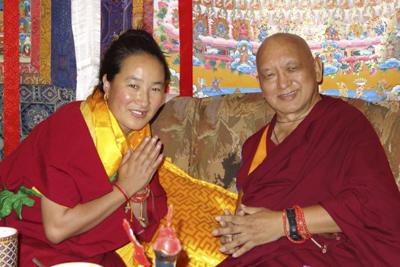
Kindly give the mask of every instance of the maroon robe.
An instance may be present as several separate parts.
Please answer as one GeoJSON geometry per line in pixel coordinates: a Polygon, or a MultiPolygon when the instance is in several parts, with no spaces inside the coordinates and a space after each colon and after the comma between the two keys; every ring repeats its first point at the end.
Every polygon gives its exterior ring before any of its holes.
{"type": "Polygon", "coordinates": [[[281,144],[274,146],[271,141],[271,133],[276,121],[276,116],[271,122],[268,134],[268,157],[248,176],[250,165],[265,127],[248,139],[243,146],[243,161],[237,180],[238,186],[244,193],[242,201],[246,206],[263,207],[274,210],[282,210],[296,204],[304,207],[319,204],[331,215],[342,231],[336,239],[314,234],[315,241],[328,246],[327,254],[323,254],[319,248],[310,240],[302,244],[293,244],[285,236],[271,243],[258,246],[236,259],[229,257],[219,266],[380,266],[400,266],[400,196],[383,148],[372,126],[360,111],[341,100],[322,96],[322,101],[318,102],[310,113],[299,125],[281,144]]]}
{"type": "MultiPolygon", "coordinates": [[[[16,191],[22,185],[30,188],[34,186],[44,195],[51,200],[63,206],[72,207],[98,198],[112,191],[113,187],[108,178],[95,147],[91,136],[80,110],[80,102],[74,102],[64,106],[46,120],[40,123],[15,151],[0,164],[0,188],[16,191]]],[[[20,234],[20,241],[19,266],[34,266],[31,259],[35,257],[47,266],[68,261],[87,261],[100,264],[104,266],[124,266],[122,260],[113,251],[129,242],[127,235],[122,226],[122,221],[125,217],[129,220],[131,212],[125,213],[123,205],[103,221],[90,230],[66,240],[58,244],[53,244],[46,239],[42,222],[40,198],[35,197],[35,203],[32,208],[24,206],[22,213],[23,220],[19,220],[14,212],[4,220],[5,225],[17,228],[20,234]]],[[[166,214],[166,196],[156,174],[150,185],[153,194],[148,203],[149,226],[141,233],[142,228],[135,218],[133,225],[134,232],[140,240],[150,241],[161,219],[166,214]]]]}

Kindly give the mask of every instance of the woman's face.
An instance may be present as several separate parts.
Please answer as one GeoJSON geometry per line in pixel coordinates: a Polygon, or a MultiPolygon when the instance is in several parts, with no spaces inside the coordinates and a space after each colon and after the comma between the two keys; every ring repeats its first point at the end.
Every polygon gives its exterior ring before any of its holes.
{"type": "Polygon", "coordinates": [[[129,56],[122,61],[120,72],[114,76],[113,81],[108,81],[106,75],[103,76],[104,91],[107,96],[107,101],[109,108],[117,120],[122,131],[127,135],[129,132],[141,130],[153,117],[163,103],[165,98],[165,75],[163,66],[157,58],[151,55],[144,53],[140,53],[129,56]]]}

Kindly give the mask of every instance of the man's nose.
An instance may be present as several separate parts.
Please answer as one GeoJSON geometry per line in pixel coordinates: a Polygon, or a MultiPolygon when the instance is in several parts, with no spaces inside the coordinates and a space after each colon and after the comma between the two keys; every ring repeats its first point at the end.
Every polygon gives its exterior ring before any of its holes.
{"type": "Polygon", "coordinates": [[[287,74],[288,73],[283,72],[279,72],[281,73],[278,73],[278,85],[279,89],[286,89],[290,84],[291,83],[290,78],[287,74]]]}

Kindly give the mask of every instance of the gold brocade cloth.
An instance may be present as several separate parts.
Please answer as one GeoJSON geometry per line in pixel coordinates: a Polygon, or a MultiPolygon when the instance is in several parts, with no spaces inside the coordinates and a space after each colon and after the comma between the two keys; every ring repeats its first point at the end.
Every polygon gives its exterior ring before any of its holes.
{"type": "MultiPolygon", "coordinates": [[[[177,262],[177,267],[186,266],[217,266],[226,256],[219,252],[220,243],[218,238],[211,235],[212,230],[218,227],[215,217],[223,214],[225,208],[233,212],[236,206],[237,194],[230,192],[219,186],[203,181],[192,178],[168,159],[166,159],[159,170],[159,176],[160,182],[167,194],[168,205],[172,204],[174,208],[172,223],[182,244],[183,248],[177,262]]],[[[127,266],[135,266],[131,257],[133,249],[131,245],[127,245],[117,251],[124,260],[127,266]]],[[[144,245],[147,255],[154,260],[154,254],[152,249],[152,245],[158,234],[158,230],[153,238],[152,242],[144,245]]],[[[160,224],[165,225],[165,219],[163,219],[160,224]]]]}

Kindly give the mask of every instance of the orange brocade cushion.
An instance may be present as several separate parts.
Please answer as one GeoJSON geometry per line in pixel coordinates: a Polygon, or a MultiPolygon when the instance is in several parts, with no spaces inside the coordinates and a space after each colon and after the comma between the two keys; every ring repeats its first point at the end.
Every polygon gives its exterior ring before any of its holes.
{"type": "MultiPolygon", "coordinates": [[[[160,181],[167,194],[168,201],[168,205],[173,204],[174,208],[172,223],[183,246],[183,250],[178,258],[177,266],[215,266],[223,260],[226,256],[219,252],[220,243],[218,238],[213,237],[211,233],[214,228],[219,227],[214,217],[223,214],[225,208],[233,213],[236,203],[237,195],[218,186],[213,184],[195,179],[191,177],[167,159],[159,171],[160,181]]],[[[127,266],[134,266],[132,259],[133,252],[132,246],[128,245],[117,251],[124,260],[127,266]]],[[[148,256],[153,260],[152,242],[149,244],[144,244],[148,256]]],[[[165,226],[165,219],[163,219],[160,224],[165,226]]],[[[158,233],[156,233],[153,240],[154,241],[158,233]]]]}

